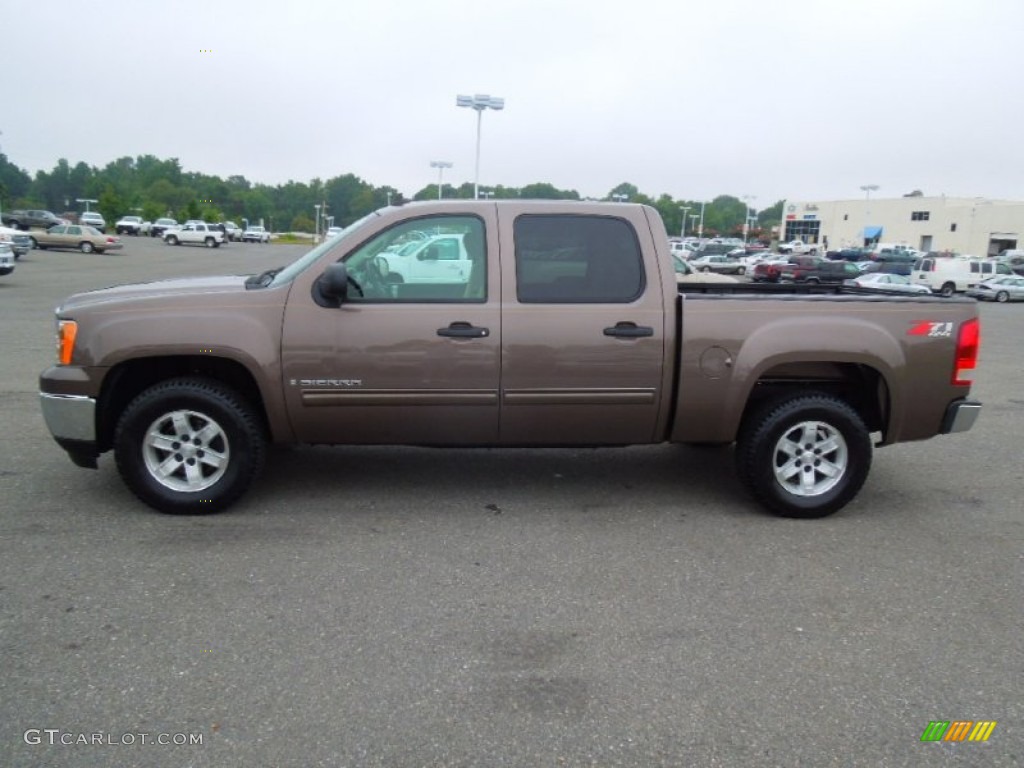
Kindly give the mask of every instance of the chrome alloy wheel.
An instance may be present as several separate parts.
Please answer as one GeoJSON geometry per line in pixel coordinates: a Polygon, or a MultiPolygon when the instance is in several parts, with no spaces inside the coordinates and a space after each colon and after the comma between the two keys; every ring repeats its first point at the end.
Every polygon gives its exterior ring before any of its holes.
{"type": "Polygon", "coordinates": [[[841,432],[825,422],[815,421],[805,421],[795,425],[781,436],[775,446],[773,454],[773,468],[776,480],[782,488],[795,496],[812,497],[827,493],[841,481],[847,469],[849,458],[847,444],[841,432]]]}
{"type": "Polygon", "coordinates": [[[156,481],[172,491],[195,492],[209,488],[221,478],[229,465],[230,449],[225,431],[218,423],[200,412],[188,410],[176,410],[160,416],[146,430],[143,447],[143,456],[147,470],[156,481]]]}

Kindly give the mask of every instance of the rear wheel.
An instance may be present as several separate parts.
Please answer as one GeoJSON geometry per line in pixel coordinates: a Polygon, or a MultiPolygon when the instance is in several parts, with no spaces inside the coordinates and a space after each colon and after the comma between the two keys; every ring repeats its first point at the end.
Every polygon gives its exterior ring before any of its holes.
{"type": "Polygon", "coordinates": [[[204,242],[207,248],[214,248],[217,244],[215,239],[211,237],[207,237],[204,242]]]}
{"type": "Polygon", "coordinates": [[[162,512],[177,514],[205,514],[225,509],[242,495],[262,468],[266,442],[260,421],[251,406],[233,390],[215,380],[189,377],[170,380],[148,388],[131,402],[118,421],[114,441],[115,457],[120,474],[133,493],[150,506],[162,512]]]}
{"type": "Polygon", "coordinates": [[[1004,291],[1000,291],[996,293],[995,299],[997,302],[1004,303],[1009,300],[1009,296],[1008,292],[1004,291]]]}
{"type": "Polygon", "coordinates": [[[950,297],[954,294],[955,290],[955,284],[951,282],[947,282],[941,287],[940,292],[941,296],[946,297],[950,297]]]}
{"type": "Polygon", "coordinates": [[[857,412],[843,400],[818,392],[806,392],[771,401],[746,419],[737,442],[735,457],[737,474],[742,483],[758,502],[777,515],[796,518],[819,518],[834,513],[855,497],[866,479],[871,463],[870,434],[857,412]]]}
{"type": "Polygon", "coordinates": [[[737,269],[737,275],[738,275],[742,276],[746,274],[746,268],[742,266],[737,269]]]}
{"type": "Polygon", "coordinates": [[[87,254],[93,252],[95,249],[92,243],[88,241],[82,241],[79,246],[80,251],[87,254]]]}

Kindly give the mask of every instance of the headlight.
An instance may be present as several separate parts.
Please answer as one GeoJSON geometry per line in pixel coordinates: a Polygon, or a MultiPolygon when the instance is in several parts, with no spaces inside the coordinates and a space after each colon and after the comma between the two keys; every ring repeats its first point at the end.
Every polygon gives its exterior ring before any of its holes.
{"type": "Polygon", "coordinates": [[[57,344],[58,360],[60,364],[66,365],[70,364],[74,349],[75,342],[77,334],[77,323],[72,320],[59,320],[57,331],[57,344]]]}

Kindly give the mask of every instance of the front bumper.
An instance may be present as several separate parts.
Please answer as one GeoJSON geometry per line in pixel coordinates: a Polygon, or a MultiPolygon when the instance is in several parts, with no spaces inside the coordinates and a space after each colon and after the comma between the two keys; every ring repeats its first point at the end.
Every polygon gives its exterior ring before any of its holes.
{"type": "Polygon", "coordinates": [[[65,450],[75,465],[88,468],[96,468],[98,455],[95,418],[96,402],[94,398],[77,395],[54,394],[41,392],[40,397],[42,413],[47,426],[57,443],[65,450]]]}
{"type": "Polygon", "coordinates": [[[950,404],[947,408],[940,431],[941,434],[946,434],[966,431],[972,428],[982,409],[982,405],[979,401],[959,400],[950,404]]]}

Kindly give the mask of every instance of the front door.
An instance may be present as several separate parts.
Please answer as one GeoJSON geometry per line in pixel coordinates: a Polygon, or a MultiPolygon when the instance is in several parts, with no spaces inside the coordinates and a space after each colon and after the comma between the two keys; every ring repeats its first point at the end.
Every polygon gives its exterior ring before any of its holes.
{"type": "Polygon", "coordinates": [[[509,445],[589,445],[642,443],[652,441],[662,396],[666,330],[659,274],[646,274],[640,247],[655,252],[649,228],[638,228],[624,216],[563,214],[559,215],[535,214],[525,206],[501,208],[501,230],[503,314],[501,443],[509,445]]]}
{"type": "Polygon", "coordinates": [[[485,233],[494,233],[493,211],[470,215],[435,215],[406,220],[370,238],[350,252],[338,254],[352,278],[348,299],[339,307],[321,307],[310,293],[293,286],[285,314],[282,346],[283,378],[289,414],[299,442],[333,443],[453,445],[493,443],[497,437],[501,331],[497,269],[488,270],[487,251],[496,254],[497,243],[487,244],[485,233]],[[453,274],[450,282],[439,282],[434,274],[422,282],[386,271],[387,257],[409,243],[455,237],[472,263],[472,270],[453,274]]]}

